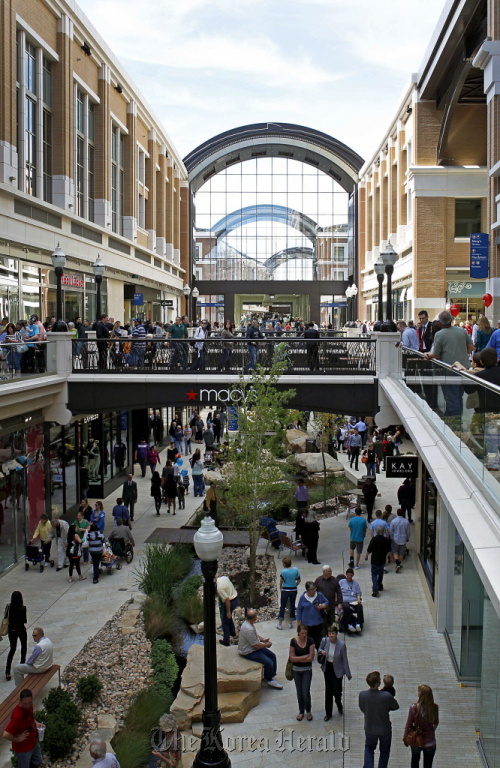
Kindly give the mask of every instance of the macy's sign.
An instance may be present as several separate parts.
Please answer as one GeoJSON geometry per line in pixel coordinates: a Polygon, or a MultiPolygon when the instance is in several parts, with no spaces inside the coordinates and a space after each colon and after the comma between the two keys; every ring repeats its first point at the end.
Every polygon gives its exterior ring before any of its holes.
{"type": "MultiPolygon", "coordinates": [[[[215,389],[200,389],[199,396],[199,402],[211,402],[215,401],[224,402],[240,402],[243,398],[243,393],[241,389],[215,389]]],[[[247,392],[247,396],[255,390],[249,389],[247,392]]]]}

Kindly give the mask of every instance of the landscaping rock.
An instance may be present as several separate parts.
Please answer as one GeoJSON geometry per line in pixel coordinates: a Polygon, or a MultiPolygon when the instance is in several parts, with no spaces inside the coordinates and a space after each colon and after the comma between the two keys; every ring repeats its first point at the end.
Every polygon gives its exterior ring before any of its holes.
{"type": "Polygon", "coordinates": [[[214,470],[206,470],[204,474],[205,481],[208,483],[212,482],[219,483],[223,481],[223,477],[220,471],[214,470]]]}
{"type": "MultiPolygon", "coordinates": [[[[324,469],[323,462],[323,457],[322,453],[302,453],[300,454],[294,454],[293,459],[294,464],[304,469],[310,474],[323,473],[324,469]]],[[[342,464],[331,457],[330,454],[325,453],[324,456],[327,475],[342,476],[344,475],[344,468],[342,464]]]]}
{"type": "Polygon", "coordinates": [[[297,429],[290,429],[286,431],[286,440],[289,450],[293,453],[304,453],[306,449],[306,440],[309,439],[309,435],[307,433],[297,429]]]}
{"type": "MultiPolygon", "coordinates": [[[[218,669],[217,673],[219,700],[222,722],[242,722],[249,711],[259,703],[262,677],[262,665],[246,660],[237,653],[235,646],[222,649],[218,656],[218,669]]],[[[171,708],[171,713],[175,715],[181,730],[189,728],[192,722],[201,722],[204,703],[204,655],[202,646],[193,645],[188,652],[187,663],[181,679],[181,688],[171,708]]]]}

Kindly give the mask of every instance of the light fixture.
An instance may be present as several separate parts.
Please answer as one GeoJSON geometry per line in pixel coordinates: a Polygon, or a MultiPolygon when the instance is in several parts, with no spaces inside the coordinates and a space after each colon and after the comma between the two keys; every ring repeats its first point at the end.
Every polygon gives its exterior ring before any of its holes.
{"type": "Polygon", "coordinates": [[[190,285],[186,283],[182,289],[185,297],[187,298],[190,295],[191,291],[190,285]]]}
{"type": "Polygon", "coordinates": [[[191,294],[194,300],[195,300],[199,297],[200,293],[197,287],[194,287],[191,294]]]}
{"type": "Polygon", "coordinates": [[[66,255],[63,250],[58,243],[54,251],[51,256],[52,263],[55,269],[64,269],[66,262],[66,255]]]}
{"type": "Polygon", "coordinates": [[[377,276],[386,274],[385,273],[385,266],[383,262],[379,259],[374,265],[374,269],[375,273],[377,276]]]}
{"type": "Polygon", "coordinates": [[[392,320],[392,276],[394,269],[394,264],[396,263],[398,256],[389,240],[384,250],[380,253],[380,257],[385,267],[385,271],[387,275],[387,287],[386,310],[386,319],[390,321],[392,320]]]}
{"type": "Polygon", "coordinates": [[[351,287],[351,296],[354,297],[358,294],[358,289],[355,283],[351,287]]]}
{"type": "Polygon", "coordinates": [[[385,267],[390,266],[394,266],[395,262],[397,261],[398,255],[394,249],[389,240],[384,250],[380,253],[380,257],[385,267]]]}
{"type": "Polygon", "coordinates": [[[207,515],[202,521],[200,527],[194,535],[193,541],[196,553],[199,558],[202,562],[211,562],[221,557],[223,546],[223,534],[216,526],[213,519],[207,515]]]}
{"type": "Polygon", "coordinates": [[[98,255],[95,262],[93,263],[92,268],[95,277],[101,277],[104,275],[105,269],[105,265],[101,258],[99,254],[98,255]]]}
{"type": "Polygon", "coordinates": [[[377,319],[379,322],[383,322],[383,284],[385,272],[385,267],[383,262],[379,257],[378,261],[374,265],[374,270],[376,274],[378,283],[378,296],[377,319]]]}

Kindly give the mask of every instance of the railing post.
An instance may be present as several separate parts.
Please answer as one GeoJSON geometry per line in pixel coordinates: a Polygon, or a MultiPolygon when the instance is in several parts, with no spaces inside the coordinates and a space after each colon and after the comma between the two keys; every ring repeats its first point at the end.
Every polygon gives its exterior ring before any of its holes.
{"type": "Polygon", "coordinates": [[[48,332],[47,337],[47,372],[54,373],[67,377],[72,371],[72,355],[73,357],[72,342],[74,337],[72,332],[48,332]]]}
{"type": "Polygon", "coordinates": [[[376,372],[379,379],[388,377],[395,378],[402,378],[402,351],[399,345],[401,338],[400,333],[373,333],[376,340],[376,372]]]}

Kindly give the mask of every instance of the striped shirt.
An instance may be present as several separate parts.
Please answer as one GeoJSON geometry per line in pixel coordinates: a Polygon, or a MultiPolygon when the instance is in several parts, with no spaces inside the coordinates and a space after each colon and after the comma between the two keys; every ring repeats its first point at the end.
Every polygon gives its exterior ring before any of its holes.
{"type": "Polygon", "coordinates": [[[87,535],[87,539],[89,546],[89,550],[90,554],[101,554],[103,550],[103,546],[105,538],[103,534],[99,531],[90,531],[87,535]]]}

